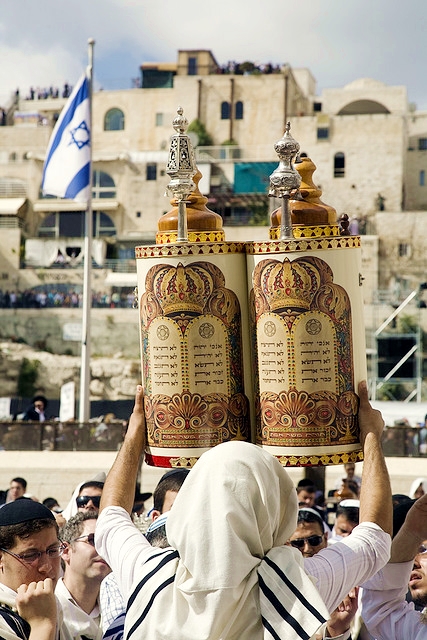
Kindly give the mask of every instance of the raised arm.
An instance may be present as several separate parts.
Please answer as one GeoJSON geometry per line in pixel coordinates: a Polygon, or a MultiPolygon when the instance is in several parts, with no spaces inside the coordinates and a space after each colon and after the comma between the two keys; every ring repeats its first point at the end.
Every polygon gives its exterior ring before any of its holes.
{"type": "Polygon", "coordinates": [[[102,493],[100,505],[100,511],[109,506],[120,506],[127,510],[130,515],[132,510],[134,499],[135,486],[137,477],[140,458],[145,448],[145,417],[143,405],[143,388],[139,384],[137,388],[134,407],[130,419],[126,435],[122,446],[111,469],[108,474],[102,493]]]}
{"type": "Polygon", "coordinates": [[[427,493],[415,502],[408,512],[403,525],[393,540],[392,545],[392,549],[390,562],[397,563],[412,561],[419,551],[420,546],[427,538],[427,493]]]}
{"type": "Polygon", "coordinates": [[[359,416],[360,436],[364,454],[364,459],[362,481],[360,496],[360,522],[374,522],[386,532],[392,535],[392,504],[390,480],[381,445],[381,437],[384,426],[384,422],[380,412],[372,408],[369,402],[366,381],[359,383],[359,395],[360,399],[359,416]]]}

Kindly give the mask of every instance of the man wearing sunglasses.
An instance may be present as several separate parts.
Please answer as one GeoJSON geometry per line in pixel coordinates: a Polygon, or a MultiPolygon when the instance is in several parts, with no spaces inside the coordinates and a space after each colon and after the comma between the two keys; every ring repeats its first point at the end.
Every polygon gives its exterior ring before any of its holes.
{"type": "Polygon", "coordinates": [[[109,567],[97,553],[94,546],[94,536],[97,514],[92,510],[75,514],[61,530],[60,535],[65,547],[62,558],[62,563],[64,570],[63,578],[59,578],[55,593],[62,607],[65,624],[70,633],[72,638],[85,638],[89,640],[98,640],[102,639],[101,616],[99,601],[99,595],[101,582],[111,571],[109,567]]]}
{"type": "Polygon", "coordinates": [[[64,548],[58,537],[58,527],[51,511],[43,505],[26,498],[22,498],[5,505],[0,510],[0,637],[4,640],[12,640],[19,638],[26,640],[56,640],[60,626],[62,639],[71,638],[62,627],[62,617],[57,608],[54,589],[60,573],[60,557],[64,548]]]}
{"type": "Polygon", "coordinates": [[[105,483],[93,480],[87,482],[82,485],[76,500],[78,512],[83,512],[91,510],[98,513],[102,491],[104,484],[105,483]]]}
{"type": "Polygon", "coordinates": [[[328,532],[324,530],[323,523],[321,517],[311,508],[307,507],[299,509],[297,523],[297,527],[294,533],[289,540],[290,545],[300,550],[302,554],[305,558],[312,557],[322,549],[327,547],[328,532]]]}
{"type": "Polygon", "coordinates": [[[424,640],[427,635],[427,494],[415,501],[408,512],[405,521],[393,540],[390,560],[388,564],[366,583],[362,585],[362,616],[369,633],[379,640],[424,640]],[[408,587],[412,597],[413,603],[406,602],[406,595],[408,587]],[[415,603],[422,611],[414,610],[415,603]]]}

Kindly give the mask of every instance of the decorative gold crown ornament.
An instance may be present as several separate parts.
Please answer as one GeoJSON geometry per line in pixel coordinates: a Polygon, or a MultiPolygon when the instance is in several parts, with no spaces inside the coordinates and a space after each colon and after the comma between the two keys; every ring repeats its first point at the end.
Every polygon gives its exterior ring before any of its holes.
{"type": "Polygon", "coordinates": [[[171,315],[185,311],[185,313],[191,313],[202,314],[207,300],[213,291],[214,285],[214,281],[211,273],[200,264],[195,263],[185,266],[180,262],[175,268],[167,264],[163,265],[159,265],[159,269],[154,278],[153,286],[156,297],[165,315],[171,315]]]}
{"type": "Polygon", "coordinates": [[[290,309],[309,310],[313,299],[318,290],[321,283],[321,274],[312,262],[303,258],[290,261],[286,256],[282,263],[266,260],[265,263],[261,262],[257,267],[261,289],[268,303],[270,310],[278,312],[283,309],[290,309]]]}

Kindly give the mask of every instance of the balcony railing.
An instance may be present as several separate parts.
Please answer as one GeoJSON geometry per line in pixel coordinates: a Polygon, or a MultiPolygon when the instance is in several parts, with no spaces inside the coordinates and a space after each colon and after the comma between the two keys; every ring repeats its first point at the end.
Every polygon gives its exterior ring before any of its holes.
{"type": "Polygon", "coordinates": [[[259,162],[263,161],[268,162],[277,162],[277,154],[275,153],[273,145],[256,145],[243,147],[236,145],[224,145],[220,146],[200,146],[195,149],[197,163],[209,163],[224,162],[228,161],[233,162],[237,160],[241,162],[259,162]]]}

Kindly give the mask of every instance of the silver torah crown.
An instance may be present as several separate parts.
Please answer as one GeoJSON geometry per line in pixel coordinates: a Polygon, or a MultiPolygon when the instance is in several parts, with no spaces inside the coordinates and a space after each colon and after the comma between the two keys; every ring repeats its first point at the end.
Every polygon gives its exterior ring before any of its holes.
{"type": "Polygon", "coordinates": [[[192,179],[197,171],[193,147],[190,139],[186,132],[189,123],[183,114],[182,106],[177,109],[177,115],[174,119],[172,125],[177,133],[172,136],[171,141],[166,169],[167,174],[172,178],[167,187],[167,194],[175,198],[179,201],[185,201],[196,187],[192,179]]]}
{"type": "Polygon", "coordinates": [[[299,151],[300,147],[299,143],[290,135],[290,122],[288,122],[283,136],[274,146],[275,150],[279,157],[280,162],[278,166],[270,176],[270,185],[268,195],[277,198],[289,198],[292,192],[298,190],[301,182],[301,178],[298,172],[294,168],[292,163],[299,151]]]}

